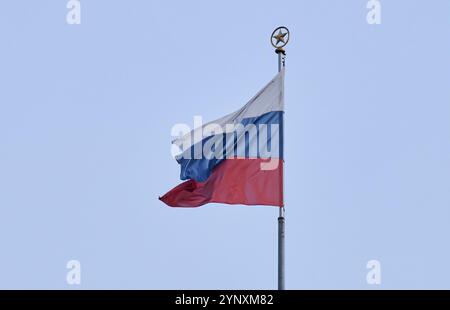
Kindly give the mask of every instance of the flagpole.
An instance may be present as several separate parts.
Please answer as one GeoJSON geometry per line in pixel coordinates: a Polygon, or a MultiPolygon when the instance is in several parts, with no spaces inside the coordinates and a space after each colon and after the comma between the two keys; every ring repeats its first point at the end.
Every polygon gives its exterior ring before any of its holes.
{"type": "MultiPolygon", "coordinates": [[[[285,203],[284,190],[284,158],[283,160],[282,171],[283,181],[283,200],[283,206],[280,206],[279,210],[278,223],[278,290],[285,290],[285,216],[284,201],[285,203]]],[[[272,45],[276,48],[275,52],[277,53],[278,57],[278,72],[281,72],[285,67],[285,63],[286,53],[283,47],[288,43],[290,34],[288,29],[285,27],[279,27],[272,32],[271,41],[272,45]],[[279,43],[283,43],[280,47],[279,43]],[[283,30],[285,31],[283,34],[283,30]]],[[[282,115],[282,119],[283,145],[283,149],[282,153],[284,157],[284,111],[282,115]]],[[[283,88],[283,96],[284,94],[284,82],[282,86],[283,88]]]]}
{"type": "MultiPolygon", "coordinates": [[[[282,167],[283,185],[283,206],[279,207],[278,226],[278,290],[285,290],[285,229],[284,190],[284,161],[282,167]]],[[[276,52],[278,55],[278,73],[284,68],[285,63],[284,58],[285,60],[285,51],[282,49],[277,49],[276,52]]],[[[284,112],[282,118],[283,125],[282,126],[284,135],[284,112]]]]}

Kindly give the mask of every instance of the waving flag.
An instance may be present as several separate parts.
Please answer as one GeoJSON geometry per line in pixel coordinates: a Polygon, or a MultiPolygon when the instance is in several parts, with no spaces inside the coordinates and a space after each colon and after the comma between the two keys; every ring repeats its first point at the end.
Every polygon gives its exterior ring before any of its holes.
{"type": "Polygon", "coordinates": [[[197,128],[172,142],[179,147],[181,153],[175,157],[181,168],[181,179],[186,181],[171,190],[159,199],[171,207],[197,207],[209,203],[283,206],[283,124],[284,102],[284,69],[274,78],[244,106],[237,111],[226,116],[197,128]]]}

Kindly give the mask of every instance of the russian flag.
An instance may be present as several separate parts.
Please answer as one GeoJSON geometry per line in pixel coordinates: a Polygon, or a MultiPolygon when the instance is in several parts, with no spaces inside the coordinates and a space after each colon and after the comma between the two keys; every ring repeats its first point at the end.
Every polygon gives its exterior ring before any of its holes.
{"type": "Polygon", "coordinates": [[[208,203],[283,206],[283,131],[284,97],[284,69],[276,76],[241,109],[217,120],[207,123],[176,139],[172,143],[180,148],[180,153],[175,157],[181,168],[180,180],[188,180],[174,188],[159,199],[169,206],[174,207],[198,207],[208,203]]]}

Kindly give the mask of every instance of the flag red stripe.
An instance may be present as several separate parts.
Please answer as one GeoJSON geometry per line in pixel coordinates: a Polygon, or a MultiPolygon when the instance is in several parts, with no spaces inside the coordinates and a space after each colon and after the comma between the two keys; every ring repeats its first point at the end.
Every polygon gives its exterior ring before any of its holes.
{"type": "Polygon", "coordinates": [[[226,159],[214,169],[212,173],[206,181],[201,183],[194,180],[189,180],[179,185],[160,198],[161,201],[172,207],[198,207],[208,203],[240,204],[245,205],[260,205],[283,206],[282,187],[283,160],[277,159],[272,159],[275,163],[275,169],[271,170],[261,170],[261,163],[267,163],[268,159],[226,159]]]}

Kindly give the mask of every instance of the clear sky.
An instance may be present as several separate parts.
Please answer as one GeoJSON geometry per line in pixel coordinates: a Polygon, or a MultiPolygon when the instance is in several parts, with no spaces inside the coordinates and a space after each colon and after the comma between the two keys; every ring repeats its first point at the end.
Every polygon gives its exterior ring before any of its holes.
{"type": "Polygon", "coordinates": [[[179,167],[170,155],[171,127],[178,122],[192,125],[194,114],[211,121],[239,108],[276,74],[278,60],[269,42],[270,32],[280,24],[291,28],[291,41],[287,47],[286,82],[286,287],[293,289],[351,289],[450,288],[450,85],[450,0],[382,0],[382,24],[370,25],[366,22],[367,0],[223,1],[110,1],[106,0],[82,1],[81,25],[66,24],[67,0],[2,1],[0,16],[0,288],[123,289],[276,289],[277,208],[209,205],[196,209],[170,209],[157,198],[179,183],[179,167]],[[81,262],[81,286],[69,286],[66,282],[66,263],[73,258],[81,262]],[[367,262],[374,259],[381,263],[382,285],[376,286],[366,284],[367,262]]]}

